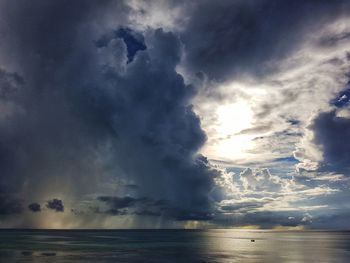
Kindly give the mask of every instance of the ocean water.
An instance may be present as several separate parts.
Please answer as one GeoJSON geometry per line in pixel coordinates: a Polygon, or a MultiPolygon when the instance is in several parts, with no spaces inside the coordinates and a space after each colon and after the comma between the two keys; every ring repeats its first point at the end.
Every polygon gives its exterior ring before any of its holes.
{"type": "Polygon", "coordinates": [[[209,262],[242,262],[247,263],[256,262],[263,263],[288,262],[292,263],[307,262],[350,262],[350,232],[308,231],[293,232],[288,231],[246,230],[106,230],[102,231],[98,230],[93,231],[89,230],[62,231],[42,230],[0,230],[0,262],[128,262],[209,262]]]}

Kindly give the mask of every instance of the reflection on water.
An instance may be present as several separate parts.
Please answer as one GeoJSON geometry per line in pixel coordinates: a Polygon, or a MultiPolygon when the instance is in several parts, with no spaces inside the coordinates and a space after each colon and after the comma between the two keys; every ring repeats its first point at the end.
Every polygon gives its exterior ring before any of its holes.
{"type": "Polygon", "coordinates": [[[252,230],[200,230],[196,231],[184,230],[153,230],[87,231],[54,231],[48,230],[42,231],[0,230],[0,262],[138,262],[243,262],[247,263],[256,262],[291,262],[295,263],[302,262],[350,262],[350,233],[346,232],[307,231],[301,232],[291,232],[252,230]]]}

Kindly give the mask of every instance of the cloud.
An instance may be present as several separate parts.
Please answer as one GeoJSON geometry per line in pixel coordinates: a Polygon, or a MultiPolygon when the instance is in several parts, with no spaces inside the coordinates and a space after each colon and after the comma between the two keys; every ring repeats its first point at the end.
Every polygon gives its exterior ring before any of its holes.
{"type": "Polygon", "coordinates": [[[113,34],[108,34],[96,41],[96,46],[100,48],[103,47],[107,46],[113,39],[118,38],[122,39],[124,42],[126,46],[127,50],[127,59],[128,57],[127,63],[128,63],[132,62],[136,54],[139,50],[145,50],[146,48],[144,41],[144,36],[140,33],[134,31],[128,28],[119,28],[119,29],[113,32],[113,34]]]}
{"type": "Polygon", "coordinates": [[[310,127],[314,134],[313,142],[321,147],[322,151],[322,160],[319,164],[318,169],[322,171],[328,171],[342,173],[348,176],[350,169],[350,146],[346,143],[344,143],[350,135],[350,118],[337,116],[337,110],[332,110],[334,111],[320,113],[313,121],[310,127]]]}
{"type": "MultiPolygon", "coordinates": [[[[190,42],[184,41],[186,57],[189,61],[184,67],[188,74],[201,70],[203,75],[209,74],[204,80],[198,81],[202,86],[196,99],[195,109],[202,120],[203,128],[209,138],[204,150],[209,159],[222,160],[237,166],[249,166],[253,164],[262,167],[276,159],[291,157],[295,151],[302,164],[298,166],[314,167],[320,154],[320,149],[311,146],[309,135],[306,127],[310,122],[310,117],[331,109],[329,101],[343,90],[348,81],[348,49],[349,39],[344,37],[349,30],[349,21],[346,15],[349,7],[348,3],[341,1],[335,3],[306,1],[296,1],[290,6],[272,1],[262,1],[258,3],[247,1],[237,1],[233,4],[228,1],[220,1],[216,4],[208,1],[203,4],[205,12],[214,13],[219,9],[217,23],[211,23],[211,16],[202,15],[202,9],[194,7],[196,15],[189,17],[189,28],[194,24],[193,28],[188,30],[190,42]],[[252,115],[251,119],[240,132],[233,131],[226,137],[220,136],[220,109],[226,107],[227,111],[231,105],[241,105],[239,113],[232,111],[232,127],[241,125],[239,116],[252,115]],[[239,17],[235,19],[236,12],[234,8],[250,11],[252,21],[257,22],[251,26],[258,32],[248,37],[249,32],[238,33],[236,38],[231,38],[235,33],[235,24],[239,27],[245,24],[239,17]],[[333,45],[320,45],[324,39],[337,39],[333,45]],[[252,46],[243,45],[237,49],[231,48],[238,44],[245,41],[252,41],[252,46]],[[293,29],[289,30],[290,23],[283,24],[288,18],[298,22],[296,26],[293,22],[293,29]],[[296,37],[298,43],[287,42],[286,39],[296,37]],[[275,24],[265,27],[278,19],[282,24],[275,24]],[[312,6],[315,13],[309,14],[308,8],[312,6]],[[270,12],[272,18],[267,20],[265,14],[270,12]],[[275,43],[263,46],[273,38],[275,43]],[[207,64],[203,60],[207,57],[211,57],[207,64]],[[265,44],[259,45],[260,36],[265,44]],[[265,33],[264,29],[277,29],[265,33]],[[294,7],[298,12],[289,13],[294,7]],[[241,56],[245,51],[250,54],[241,56]],[[283,38],[287,31],[289,36],[283,38]],[[196,60],[201,61],[195,66],[196,60]],[[237,20],[237,23],[228,22],[237,20]],[[203,41],[194,41],[198,38],[203,41]],[[305,155],[311,155],[308,159],[305,155]]],[[[289,170],[293,170],[295,163],[290,163],[289,170]]],[[[344,97],[342,103],[347,104],[344,97]]]]}
{"type": "Polygon", "coordinates": [[[216,179],[218,188],[217,205],[215,213],[212,219],[212,223],[227,226],[237,226],[254,225],[266,228],[271,228],[279,226],[293,227],[300,226],[314,227],[313,222],[313,218],[318,217],[320,213],[334,206],[329,200],[340,198],[344,195],[337,185],[328,186],[324,181],[313,181],[308,184],[299,178],[291,175],[282,174],[282,176],[272,175],[268,169],[250,168],[246,168],[238,174],[230,173],[225,173],[216,179]]]}
{"type": "MultiPolygon", "coordinates": [[[[73,179],[78,186],[85,180],[83,174],[93,180],[93,174],[97,166],[94,158],[96,142],[91,127],[85,126],[84,118],[79,110],[70,108],[74,103],[63,94],[65,87],[69,90],[79,85],[73,79],[77,68],[72,65],[74,59],[68,57],[78,49],[75,42],[77,29],[88,13],[97,12],[104,4],[99,1],[84,3],[80,1],[73,4],[36,1],[29,5],[24,1],[13,2],[9,1],[1,1],[1,12],[2,22],[0,28],[3,44],[0,52],[1,64],[13,69],[1,69],[0,78],[1,101],[0,120],[0,162],[1,166],[0,185],[1,192],[6,191],[20,195],[29,202],[33,199],[43,199],[53,194],[68,190],[69,181],[73,179]],[[23,19],[27,21],[23,25],[23,19]]],[[[85,191],[85,187],[73,187],[72,192],[85,191]]]]}
{"type": "Polygon", "coordinates": [[[101,213],[114,216],[119,215],[130,215],[145,216],[160,217],[164,219],[178,221],[195,220],[199,221],[204,220],[209,220],[213,218],[213,213],[205,211],[196,211],[196,209],[185,209],[180,206],[174,206],[170,201],[166,200],[153,200],[145,197],[143,198],[133,198],[128,196],[124,197],[110,196],[98,196],[98,201],[105,203],[106,207],[105,208],[98,206],[98,208],[93,210],[94,213],[101,213]]]}
{"type": "Polygon", "coordinates": [[[41,210],[41,205],[38,203],[32,203],[28,205],[28,209],[33,212],[40,212],[41,210]]]}
{"type": "Polygon", "coordinates": [[[148,204],[152,205],[152,201],[146,198],[135,198],[128,196],[123,197],[113,196],[100,196],[96,199],[105,204],[108,208],[104,210],[99,208],[94,212],[100,213],[104,213],[112,215],[125,215],[134,213],[131,210],[135,211],[141,207],[149,206],[148,205],[148,204]]]}
{"type": "Polygon", "coordinates": [[[97,200],[108,203],[110,206],[116,209],[124,208],[129,207],[134,205],[135,203],[140,201],[140,199],[136,199],[131,197],[115,197],[105,196],[101,196],[97,198],[99,199],[97,200]]]}
{"type": "Polygon", "coordinates": [[[301,173],[308,174],[312,176],[316,175],[322,177],[322,175],[332,174],[336,177],[339,173],[348,176],[350,168],[348,164],[349,158],[347,144],[344,142],[349,134],[350,121],[349,120],[349,108],[347,102],[347,98],[348,88],[339,92],[335,98],[330,99],[330,109],[327,111],[320,111],[312,117],[306,129],[306,136],[304,136],[304,140],[295,153],[295,155],[301,162],[297,167],[301,173]]]}
{"type": "MultiPolygon", "coordinates": [[[[291,53],[298,49],[309,33],[317,29],[349,9],[349,5],[344,1],[339,1],[331,3],[327,1],[294,1],[288,4],[280,1],[230,1],[222,0],[220,1],[202,1],[192,5],[192,9],[188,7],[188,22],[184,31],[181,36],[186,48],[186,58],[187,66],[193,71],[202,71],[212,79],[223,80],[232,79],[239,74],[251,74],[259,76],[264,76],[276,70],[279,61],[288,57],[291,53]],[[311,7],[313,12],[309,12],[311,7]]],[[[342,35],[336,39],[344,37],[342,35]]]]}
{"type": "Polygon", "coordinates": [[[264,169],[253,171],[252,169],[248,168],[247,167],[240,175],[240,179],[245,189],[257,190],[258,191],[264,190],[271,191],[279,191],[281,187],[281,181],[279,177],[271,175],[268,169],[264,169]]]}
{"type": "Polygon", "coordinates": [[[49,209],[54,210],[57,212],[64,212],[64,206],[62,200],[61,200],[54,198],[54,199],[47,201],[46,207],[49,209]]]}
{"type": "MultiPolygon", "coordinates": [[[[6,10],[12,10],[12,15],[3,17],[12,29],[3,40],[7,43],[15,42],[19,45],[8,45],[6,51],[12,54],[13,74],[7,69],[3,86],[16,81],[16,99],[7,97],[8,103],[14,104],[20,111],[11,110],[11,115],[1,125],[0,136],[1,187],[17,193],[26,200],[44,200],[54,195],[67,196],[65,202],[69,205],[69,199],[81,199],[86,195],[106,192],[110,195],[127,196],[137,199],[145,197],[155,200],[166,200],[177,209],[176,218],[195,216],[212,212],[213,204],[208,194],[214,185],[214,178],[218,173],[198,151],[206,141],[206,136],[201,128],[199,117],[194,113],[191,102],[195,94],[195,87],[185,84],[183,77],[175,71],[182,55],[182,44],[175,34],[160,29],[141,32],[123,26],[125,20],[110,28],[104,17],[97,15],[112,7],[117,12],[127,12],[128,8],[122,4],[116,6],[109,1],[69,4],[38,1],[31,5],[21,2],[6,4],[6,10]],[[116,178],[137,186],[131,190],[125,187],[113,187],[107,184],[116,178]],[[28,18],[28,23],[21,25],[28,18]]],[[[58,200],[52,200],[46,205],[51,209],[63,212],[63,204],[58,200]]]]}
{"type": "Polygon", "coordinates": [[[350,32],[341,32],[330,36],[326,36],[320,39],[320,45],[328,47],[330,47],[334,46],[340,42],[348,39],[349,37],[350,39],[350,32]]]}
{"type": "Polygon", "coordinates": [[[147,52],[139,52],[134,62],[130,63],[125,74],[120,76],[117,72],[108,72],[107,81],[116,83],[115,90],[108,95],[107,102],[112,108],[109,114],[116,116],[111,123],[119,139],[116,142],[116,155],[120,158],[118,164],[122,170],[127,171],[129,178],[133,178],[139,187],[139,191],[145,196],[155,199],[166,199],[175,206],[185,206],[184,209],[206,210],[211,208],[207,194],[213,185],[213,179],[216,174],[205,158],[196,154],[205,141],[206,137],[200,126],[199,119],[194,113],[190,104],[190,100],[194,94],[193,87],[185,85],[182,76],[175,72],[175,67],[179,61],[181,49],[180,43],[175,35],[157,30],[146,40],[147,52]],[[113,106],[114,101],[121,101],[117,107],[113,106]],[[136,167],[133,162],[137,163],[136,167]]]}
{"type": "MultiPolygon", "coordinates": [[[[37,1],[32,2],[3,0],[0,4],[0,168],[0,192],[7,193],[0,200],[3,215],[22,212],[21,202],[29,203],[31,212],[41,207],[32,200],[47,200],[54,196],[64,196],[65,207],[59,198],[48,201],[46,208],[63,212],[64,208],[72,213],[54,214],[66,223],[74,215],[76,226],[91,226],[88,217],[94,213],[97,226],[110,226],[110,221],[127,217],[142,221],[142,217],[152,217],[155,221],[175,221],[179,224],[194,220],[218,222],[223,218],[234,216],[240,225],[245,220],[251,224],[261,222],[262,226],[308,224],[317,220],[315,214],[329,206],[329,202],[319,203],[313,200],[336,195],[342,196],[339,184],[345,180],[340,174],[348,170],[347,147],[339,142],[347,137],[348,94],[344,88],[348,80],[349,4],[345,1],[294,1],[288,4],[280,1],[205,1],[190,3],[183,1],[73,1],[37,1]],[[242,109],[232,122],[236,131],[218,135],[220,118],[218,108],[227,106],[227,117],[232,109],[242,109]],[[213,165],[209,159],[217,159],[217,164],[225,164],[227,171],[213,165]],[[313,170],[318,179],[303,176],[306,170],[313,170]],[[248,121],[240,128],[239,116],[248,121]],[[17,196],[20,203],[7,196],[17,196]],[[299,160],[298,171],[293,168],[299,160]],[[239,157],[234,159],[231,150],[239,157]]],[[[31,213],[22,213],[24,222],[31,213]]],[[[37,224],[50,225],[49,219],[37,224]]]]}
{"type": "Polygon", "coordinates": [[[234,212],[245,213],[262,207],[268,202],[272,200],[268,198],[266,198],[258,199],[254,198],[249,198],[251,199],[239,200],[225,200],[220,203],[220,211],[224,213],[230,212],[234,212]]]}
{"type": "Polygon", "coordinates": [[[310,228],[312,223],[312,218],[310,214],[295,211],[293,212],[281,212],[271,211],[269,212],[255,212],[243,214],[231,215],[222,215],[216,218],[216,223],[224,227],[228,226],[233,227],[256,226],[263,229],[269,229],[281,227],[303,227],[300,229],[310,228]]]}

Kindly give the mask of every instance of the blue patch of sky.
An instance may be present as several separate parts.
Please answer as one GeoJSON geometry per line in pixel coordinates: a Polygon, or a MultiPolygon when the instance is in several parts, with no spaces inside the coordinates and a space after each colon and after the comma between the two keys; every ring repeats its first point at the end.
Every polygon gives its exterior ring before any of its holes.
{"type": "Polygon", "coordinates": [[[335,98],[330,101],[330,104],[339,108],[345,107],[345,106],[349,105],[350,97],[350,84],[349,82],[345,90],[341,91],[335,98]]]}
{"type": "Polygon", "coordinates": [[[128,28],[121,28],[115,32],[116,36],[122,39],[124,42],[127,48],[127,56],[128,60],[127,63],[128,63],[132,62],[137,52],[141,50],[145,50],[146,48],[143,35],[139,33],[135,32],[128,28]]]}

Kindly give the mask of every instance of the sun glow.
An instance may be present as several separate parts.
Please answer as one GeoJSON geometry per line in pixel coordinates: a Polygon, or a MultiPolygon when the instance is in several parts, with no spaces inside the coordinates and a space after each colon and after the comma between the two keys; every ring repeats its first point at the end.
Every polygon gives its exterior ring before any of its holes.
{"type": "Polygon", "coordinates": [[[219,107],[216,112],[217,116],[218,125],[216,129],[218,133],[222,136],[231,136],[236,134],[250,126],[253,114],[252,110],[250,108],[246,103],[242,102],[232,104],[224,105],[219,107]]]}
{"type": "Polygon", "coordinates": [[[253,136],[239,133],[244,130],[251,127],[253,116],[253,112],[247,103],[242,101],[219,106],[216,111],[216,120],[210,132],[208,144],[205,148],[205,153],[213,158],[219,158],[229,160],[243,159],[246,154],[245,152],[252,147],[252,137],[253,136]]]}

